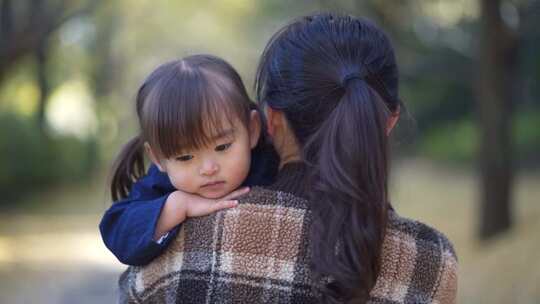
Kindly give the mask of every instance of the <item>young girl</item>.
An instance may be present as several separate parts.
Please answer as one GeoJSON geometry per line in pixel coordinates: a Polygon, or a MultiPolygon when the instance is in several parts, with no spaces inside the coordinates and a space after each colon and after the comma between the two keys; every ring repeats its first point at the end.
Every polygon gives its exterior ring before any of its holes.
{"type": "Polygon", "coordinates": [[[246,186],[269,184],[277,170],[277,155],[267,140],[261,118],[255,104],[251,102],[238,73],[224,60],[208,55],[196,55],[162,65],[149,75],[138,91],[136,102],[141,133],[125,145],[117,160],[111,185],[111,195],[115,202],[105,214],[100,224],[100,230],[104,243],[122,263],[133,265],[144,265],[160,254],[177,233],[180,225],[186,218],[207,215],[213,212],[237,205],[232,199],[249,191],[246,186]],[[153,164],[144,177],[144,155],[145,151],[153,164]]]}

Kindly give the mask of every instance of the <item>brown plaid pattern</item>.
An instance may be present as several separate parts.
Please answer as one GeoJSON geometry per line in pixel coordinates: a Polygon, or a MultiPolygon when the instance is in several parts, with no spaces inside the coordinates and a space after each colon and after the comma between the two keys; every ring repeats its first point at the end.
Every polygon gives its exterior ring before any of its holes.
{"type": "MultiPolygon", "coordinates": [[[[240,206],[210,216],[188,220],[183,225],[181,231],[165,253],[144,267],[131,267],[120,277],[120,303],[317,303],[320,298],[316,285],[311,279],[307,234],[311,218],[305,200],[285,192],[255,188],[241,200],[240,206]]],[[[444,236],[435,230],[420,223],[401,218],[391,211],[387,235],[383,246],[382,269],[376,285],[372,292],[370,303],[454,303],[457,285],[457,262],[452,246],[444,236]]]]}

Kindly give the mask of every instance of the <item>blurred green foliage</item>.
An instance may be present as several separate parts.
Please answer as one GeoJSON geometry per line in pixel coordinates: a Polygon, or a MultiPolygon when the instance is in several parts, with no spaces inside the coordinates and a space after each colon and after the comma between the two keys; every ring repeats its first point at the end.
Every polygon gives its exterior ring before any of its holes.
{"type": "MultiPolygon", "coordinates": [[[[479,136],[477,127],[473,119],[469,118],[462,119],[464,120],[450,122],[438,127],[426,131],[422,138],[419,148],[421,154],[433,159],[446,162],[459,163],[464,163],[468,164],[474,161],[477,157],[476,153],[479,142],[478,138],[479,136]]],[[[514,148],[514,154],[517,164],[523,167],[532,165],[537,166],[540,160],[540,138],[539,134],[540,126],[540,111],[536,110],[522,111],[516,114],[514,119],[512,131],[514,148]]]]}
{"type": "Polygon", "coordinates": [[[518,113],[513,128],[514,139],[518,160],[523,160],[527,162],[536,164],[540,163],[540,109],[518,113]]]}
{"type": "Polygon", "coordinates": [[[81,181],[92,173],[99,160],[97,152],[96,141],[91,139],[83,141],[71,136],[44,136],[40,132],[36,132],[35,121],[18,117],[12,113],[1,113],[0,118],[0,165],[1,170],[0,179],[0,191],[2,195],[0,202],[0,208],[17,207],[13,204],[24,195],[61,183],[81,181]]]}
{"type": "Polygon", "coordinates": [[[464,120],[450,123],[428,131],[423,137],[420,147],[421,153],[428,157],[443,161],[454,162],[470,162],[474,159],[478,141],[478,130],[470,119],[464,120]]]}

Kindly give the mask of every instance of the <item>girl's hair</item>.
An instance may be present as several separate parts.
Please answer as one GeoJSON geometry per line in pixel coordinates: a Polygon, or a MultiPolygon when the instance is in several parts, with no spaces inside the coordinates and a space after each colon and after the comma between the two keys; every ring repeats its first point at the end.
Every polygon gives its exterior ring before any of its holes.
{"type": "Polygon", "coordinates": [[[313,270],[322,284],[325,302],[366,302],[376,281],[380,267],[380,259],[389,206],[387,189],[388,163],[386,124],[390,115],[399,111],[398,84],[398,73],[393,49],[387,36],[378,28],[365,20],[349,16],[325,13],[300,18],[285,27],[273,36],[263,53],[257,72],[256,83],[257,99],[272,108],[283,112],[294,134],[303,154],[303,158],[309,169],[307,189],[314,218],[311,235],[313,270]]]}
{"type": "Polygon", "coordinates": [[[220,58],[209,55],[195,55],[163,64],[150,74],[139,88],[136,98],[136,108],[141,132],[124,146],[115,163],[111,183],[111,193],[113,201],[127,197],[132,184],[145,174],[144,151],[144,143],[148,142],[158,157],[169,158],[177,155],[183,151],[200,148],[211,142],[211,137],[223,129],[223,118],[228,119],[231,124],[237,118],[248,128],[250,111],[258,108],[249,98],[240,76],[230,64],[220,58]]]}

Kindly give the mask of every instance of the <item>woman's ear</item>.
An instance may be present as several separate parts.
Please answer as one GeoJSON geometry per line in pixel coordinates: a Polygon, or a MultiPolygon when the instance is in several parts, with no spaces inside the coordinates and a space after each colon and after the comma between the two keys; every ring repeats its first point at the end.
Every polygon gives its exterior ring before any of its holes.
{"type": "Polygon", "coordinates": [[[278,112],[274,110],[270,107],[269,106],[265,106],[266,121],[267,127],[267,131],[270,136],[273,137],[275,136],[275,129],[277,123],[278,125],[278,112]]]}
{"type": "Polygon", "coordinates": [[[252,110],[250,113],[249,129],[248,130],[249,134],[250,148],[253,149],[257,144],[259,140],[261,132],[261,118],[257,110],[252,110]]]}
{"type": "Polygon", "coordinates": [[[153,163],[156,165],[161,172],[165,172],[159,160],[159,159],[154,152],[148,142],[145,142],[144,145],[145,151],[148,156],[152,162],[153,163]]]}
{"type": "Polygon", "coordinates": [[[398,122],[400,114],[400,110],[399,105],[398,107],[390,116],[387,121],[386,126],[386,135],[389,136],[392,130],[398,122]]]}

